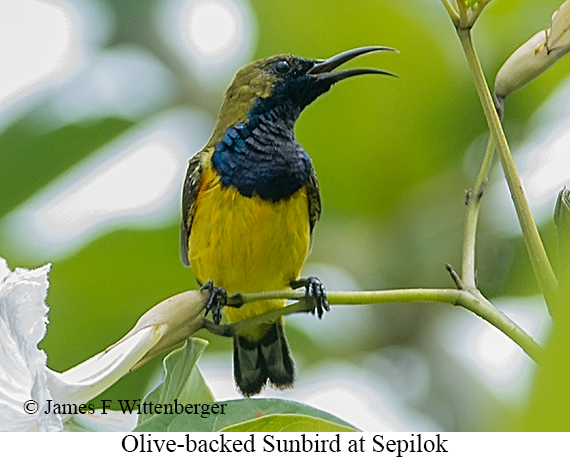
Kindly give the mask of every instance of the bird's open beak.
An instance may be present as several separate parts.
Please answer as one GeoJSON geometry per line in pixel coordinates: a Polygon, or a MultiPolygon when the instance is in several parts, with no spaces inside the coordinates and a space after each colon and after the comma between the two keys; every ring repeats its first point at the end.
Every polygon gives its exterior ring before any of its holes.
{"type": "Polygon", "coordinates": [[[396,49],[382,46],[367,46],[345,51],[325,60],[316,60],[314,66],[306,73],[315,76],[320,80],[327,80],[333,83],[352,76],[367,74],[377,74],[393,76],[397,75],[380,69],[364,68],[347,69],[334,72],[332,70],[344,63],[358,56],[369,53],[385,51],[398,52],[396,49]]]}

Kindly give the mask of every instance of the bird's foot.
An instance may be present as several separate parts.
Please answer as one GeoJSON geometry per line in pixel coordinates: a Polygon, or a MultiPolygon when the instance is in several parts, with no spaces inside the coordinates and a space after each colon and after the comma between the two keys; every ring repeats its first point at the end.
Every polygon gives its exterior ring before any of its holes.
{"type": "Polygon", "coordinates": [[[222,307],[226,305],[228,295],[225,289],[214,285],[213,281],[210,280],[203,285],[200,290],[207,290],[210,292],[210,296],[205,308],[206,310],[205,315],[206,317],[210,311],[212,314],[212,319],[215,324],[219,324],[222,318],[221,311],[222,307]]]}
{"type": "Polygon", "coordinates": [[[315,305],[310,312],[314,315],[316,313],[319,319],[321,319],[324,311],[330,311],[330,306],[329,306],[325,288],[321,281],[316,276],[309,276],[311,277],[298,279],[290,282],[290,286],[294,289],[305,287],[305,298],[307,302],[311,302],[315,305]]]}

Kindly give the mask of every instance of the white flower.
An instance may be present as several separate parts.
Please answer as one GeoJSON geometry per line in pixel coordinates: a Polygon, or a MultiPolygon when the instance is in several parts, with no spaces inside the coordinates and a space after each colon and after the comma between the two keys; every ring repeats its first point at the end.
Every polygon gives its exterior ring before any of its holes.
{"type": "Polygon", "coordinates": [[[201,327],[202,321],[198,316],[204,307],[208,293],[199,291],[188,291],[172,297],[158,304],[144,315],[127,335],[110,348],[63,373],[58,373],[47,368],[47,355],[36,346],[45,337],[48,310],[45,300],[49,283],[47,277],[51,265],[32,270],[18,268],[11,273],[4,259],[0,257],[0,431],[62,431],[66,422],[70,426],[65,429],[100,430],[130,430],[136,424],[136,417],[113,414],[89,414],[63,417],[55,413],[53,405],[60,404],[83,405],[102,392],[127,373],[137,364],[184,340],[201,327]]]}
{"type": "Polygon", "coordinates": [[[48,286],[47,276],[50,264],[32,271],[18,268],[14,272],[10,271],[5,260],[0,257],[0,431],[17,431],[38,429],[42,431],[57,431],[63,428],[61,418],[53,414],[45,414],[41,412],[51,398],[47,383],[46,366],[47,357],[44,351],[38,349],[37,344],[45,337],[48,309],[45,303],[48,286]]]}

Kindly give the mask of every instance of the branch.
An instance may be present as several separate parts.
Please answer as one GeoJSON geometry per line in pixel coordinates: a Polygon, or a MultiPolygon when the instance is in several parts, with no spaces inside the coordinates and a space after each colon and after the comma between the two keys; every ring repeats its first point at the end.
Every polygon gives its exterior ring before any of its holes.
{"type": "Polygon", "coordinates": [[[559,300],[558,283],[542,242],[522,188],[521,182],[508,145],[498,114],[496,110],[471,38],[470,29],[458,29],[458,34],[470,68],[489,128],[504,170],[505,175],[517,214],[531,263],[540,288],[544,296],[551,313],[559,300]]]}
{"type": "Polygon", "coordinates": [[[458,13],[448,0],[441,0],[445,8],[454,24],[457,28],[459,25],[460,17],[458,13]]]}
{"type": "Polygon", "coordinates": [[[462,278],[467,289],[476,289],[476,276],[475,257],[476,235],[480,203],[487,181],[488,176],[494,153],[494,142],[491,136],[489,137],[481,166],[474,186],[472,190],[467,192],[466,203],[467,207],[465,217],[464,239],[463,241],[462,278]]]}
{"type": "MultiPolygon", "coordinates": [[[[356,305],[413,302],[431,302],[446,303],[462,307],[474,313],[501,331],[518,345],[535,361],[540,361],[544,350],[519,326],[495,307],[477,291],[450,289],[396,289],[394,290],[346,292],[329,292],[327,296],[330,305],[356,305]]],[[[284,291],[275,291],[232,295],[227,301],[231,305],[245,304],[256,301],[272,299],[281,299],[298,300],[294,304],[237,322],[231,324],[217,325],[203,318],[203,327],[212,333],[223,336],[231,336],[239,333],[248,328],[276,320],[285,315],[301,312],[310,312],[313,308],[312,304],[306,302],[303,295],[297,291],[286,290],[284,291]]]]}

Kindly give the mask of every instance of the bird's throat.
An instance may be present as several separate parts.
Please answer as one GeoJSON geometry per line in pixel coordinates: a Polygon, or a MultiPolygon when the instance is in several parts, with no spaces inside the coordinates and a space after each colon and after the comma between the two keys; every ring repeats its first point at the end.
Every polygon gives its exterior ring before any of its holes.
{"type": "Polygon", "coordinates": [[[312,171],[312,165],[309,156],[295,138],[293,129],[295,118],[290,119],[287,113],[280,112],[277,107],[268,111],[250,116],[246,122],[229,127],[221,140],[217,143],[211,160],[214,169],[221,177],[223,185],[236,187],[243,196],[249,197],[257,195],[266,200],[278,201],[288,198],[300,189],[307,181],[312,171]]]}

